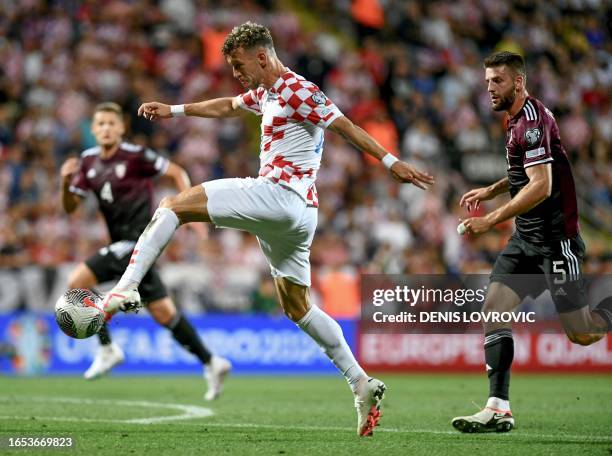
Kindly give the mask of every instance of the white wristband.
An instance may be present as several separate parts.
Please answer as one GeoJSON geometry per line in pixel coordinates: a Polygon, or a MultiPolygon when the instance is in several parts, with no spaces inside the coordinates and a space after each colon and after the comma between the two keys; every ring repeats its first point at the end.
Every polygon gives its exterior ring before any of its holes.
{"type": "Polygon", "coordinates": [[[185,107],[184,103],[179,105],[171,105],[171,113],[172,117],[176,117],[185,116],[185,107]]]}
{"type": "Polygon", "coordinates": [[[387,153],[381,160],[383,164],[386,168],[390,169],[393,164],[398,161],[399,161],[397,157],[396,157],[390,153],[387,153]]]}

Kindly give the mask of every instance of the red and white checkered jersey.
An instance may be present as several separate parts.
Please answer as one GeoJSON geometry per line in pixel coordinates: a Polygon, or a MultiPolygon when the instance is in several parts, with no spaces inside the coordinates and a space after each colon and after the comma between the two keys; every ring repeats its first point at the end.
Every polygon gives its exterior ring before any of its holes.
{"type": "Polygon", "coordinates": [[[309,205],[318,206],[318,202],[315,181],[321,160],[324,138],[324,130],[336,119],[342,115],[341,111],[331,102],[315,84],[288,69],[268,91],[261,87],[242,94],[238,98],[241,107],[262,116],[261,131],[260,167],[259,175],[268,178],[297,192],[309,205]]]}

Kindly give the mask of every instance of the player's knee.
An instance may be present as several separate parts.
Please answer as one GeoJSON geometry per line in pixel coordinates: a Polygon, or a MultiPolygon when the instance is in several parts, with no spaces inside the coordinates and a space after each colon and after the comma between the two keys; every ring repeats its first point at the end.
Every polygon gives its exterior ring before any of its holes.
{"type": "Polygon", "coordinates": [[[75,273],[70,274],[67,285],[69,290],[80,288],[86,288],[86,284],[84,282],[81,278],[79,274],[75,272],[75,273]]]}
{"type": "Polygon", "coordinates": [[[309,306],[307,302],[301,302],[301,300],[285,300],[281,302],[281,306],[284,313],[288,318],[295,322],[297,322],[303,318],[309,309],[309,306]]]}
{"type": "Polygon", "coordinates": [[[179,198],[175,196],[163,197],[158,207],[171,210],[175,214],[178,219],[180,224],[186,223],[184,216],[185,205],[181,205],[181,202],[179,198]]]}
{"type": "Polygon", "coordinates": [[[281,305],[284,314],[290,319],[295,322],[299,321],[301,318],[299,314],[294,307],[286,303],[282,304],[281,305]]]}
{"type": "Polygon", "coordinates": [[[576,333],[570,332],[566,334],[572,343],[584,346],[590,345],[600,340],[604,336],[600,334],[594,334],[576,333]]]}
{"type": "Polygon", "coordinates": [[[78,286],[78,281],[76,277],[75,278],[73,274],[71,274],[68,279],[67,287],[71,290],[76,288],[80,288],[78,286]]]}
{"type": "Polygon", "coordinates": [[[497,305],[496,305],[498,301],[496,300],[486,300],[484,304],[481,311],[483,314],[487,314],[493,312],[498,312],[502,309],[499,309],[497,305]]]}
{"type": "Polygon", "coordinates": [[[286,316],[296,323],[303,318],[310,308],[309,290],[306,286],[295,283],[286,278],[275,278],[275,283],[281,307],[286,316]]]}
{"type": "Polygon", "coordinates": [[[174,318],[176,314],[176,310],[174,306],[168,305],[159,305],[157,306],[149,306],[149,311],[154,320],[158,323],[163,326],[167,326],[171,323],[174,318]]]}

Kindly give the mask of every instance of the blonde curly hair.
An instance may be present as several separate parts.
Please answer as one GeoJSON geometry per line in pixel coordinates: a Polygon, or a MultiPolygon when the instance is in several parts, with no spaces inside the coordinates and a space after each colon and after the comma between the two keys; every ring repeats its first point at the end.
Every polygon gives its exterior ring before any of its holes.
{"type": "Polygon", "coordinates": [[[241,47],[246,50],[261,46],[265,47],[274,52],[274,46],[272,37],[269,29],[262,25],[248,21],[241,25],[233,28],[226,38],[222,48],[222,52],[225,57],[235,50],[241,47]]]}

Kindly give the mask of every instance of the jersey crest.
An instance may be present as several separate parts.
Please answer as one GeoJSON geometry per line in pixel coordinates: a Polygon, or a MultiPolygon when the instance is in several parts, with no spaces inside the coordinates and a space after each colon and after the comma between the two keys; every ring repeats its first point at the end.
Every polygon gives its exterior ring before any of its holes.
{"type": "Polygon", "coordinates": [[[120,179],[122,179],[125,177],[127,169],[127,167],[126,163],[120,163],[115,166],[115,172],[116,176],[120,179]]]}

